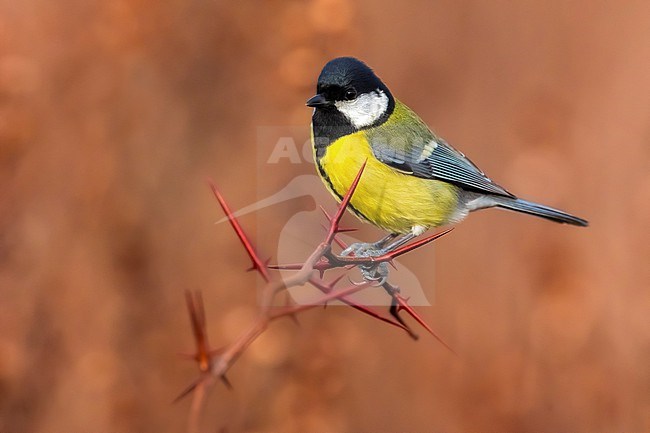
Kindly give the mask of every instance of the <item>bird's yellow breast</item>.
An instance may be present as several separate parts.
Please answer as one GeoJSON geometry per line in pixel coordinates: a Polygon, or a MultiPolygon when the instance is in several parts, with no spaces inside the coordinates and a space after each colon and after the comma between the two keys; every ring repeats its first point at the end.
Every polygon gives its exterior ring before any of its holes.
{"type": "Polygon", "coordinates": [[[370,222],[386,230],[397,233],[407,233],[415,226],[434,227],[446,224],[455,212],[458,199],[458,188],[451,184],[436,180],[420,178],[394,169],[378,160],[374,156],[364,130],[340,138],[329,145],[320,159],[316,159],[320,169],[319,173],[330,190],[339,200],[347,192],[365,160],[367,164],[358,186],[351,200],[351,204],[356,212],[370,222]]]}

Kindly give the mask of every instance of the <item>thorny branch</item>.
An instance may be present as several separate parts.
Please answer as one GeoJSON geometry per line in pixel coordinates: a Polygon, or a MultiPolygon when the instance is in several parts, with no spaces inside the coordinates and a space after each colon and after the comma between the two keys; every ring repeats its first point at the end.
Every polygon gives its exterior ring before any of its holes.
{"type": "Polygon", "coordinates": [[[408,299],[402,296],[399,289],[386,281],[381,285],[392,299],[388,317],[370,307],[358,303],[349,297],[359,291],[372,286],[372,282],[355,283],[343,288],[334,288],[343,276],[329,282],[323,280],[325,271],[337,268],[351,269],[356,266],[366,266],[385,262],[392,263],[393,259],[423,246],[448,233],[451,229],[443,231],[413,242],[381,256],[369,257],[340,256],[333,253],[332,248],[333,242],[343,249],[347,246],[336,236],[341,233],[355,230],[339,226],[340,222],[364,171],[365,162],[332,217],[321,207],[329,223],[326,227],[327,233],[323,240],[303,263],[271,266],[259,256],[251,241],[216,186],[210,181],[211,189],[252,262],[251,270],[255,270],[266,283],[262,290],[261,304],[256,320],[230,344],[219,349],[212,349],[208,343],[205,314],[200,292],[186,292],[186,299],[196,346],[196,353],[187,356],[197,362],[200,372],[199,377],[178,396],[176,401],[192,393],[193,397],[189,419],[188,431],[196,431],[201,410],[207,389],[218,379],[230,388],[226,373],[244,352],[267,328],[270,322],[283,317],[292,317],[301,312],[337,300],[375,319],[403,330],[414,339],[419,338],[398,313],[404,311],[409,315],[448,349],[453,352],[449,346],[433,331],[408,303],[408,299]],[[324,294],[310,302],[298,305],[273,306],[273,300],[278,293],[289,288],[304,285],[308,283],[324,294]],[[294,274],[283,279],[271,279],[270,269],[296,270],[294,274]],[[320,279],[314,275],[314,271],[318,272],[320,279]]]}

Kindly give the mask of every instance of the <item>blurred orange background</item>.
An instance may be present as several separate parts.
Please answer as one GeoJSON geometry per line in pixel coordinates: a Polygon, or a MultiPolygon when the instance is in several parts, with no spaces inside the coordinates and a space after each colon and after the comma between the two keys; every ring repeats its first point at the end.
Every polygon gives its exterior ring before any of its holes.
{"type": "MultiPolygon", "coordinates": [[[[592,226],[585,230],[495,210],[475,214],[435,245],[403,260],[435,294],[434,306],[418,310],[460,355],[455,357],[426,335],[415,343],[402,333],[343,307],[303,313],[300,328],[289,321],[275,323],[242,357],[230,372],[234,392],[218,385],[211,391],[202,420],[202,431],[255,432],[463,432],[474,431],[527,432],[650,432],[650,1],[529,1],[525,2],[337,0],[283,1],[131,0],[0,0],[0,432],[183,432],[190,402],[169,403],[196,375],[195,366],[176,357],[176,352],[192,350],[192,340],[183,295],[185,289],[204,291],[211,342],[216,346],[232,341],[255,315],[257,277],[244,271],[249,261],[229,227],[212,224],[222,216],[204,181],[211,175],[235,209],[246,206],[311,168],[286,166],[257,175],[259,126],[303,126],[306,140],[311,111],[304,106],[324,62],[337,55],[354,55],[369,62],[400,99],[416,110],[437,132],[466,153],[496,181],[516,193],[588,218],[592,226]]],[[[241,219],[256,237],[259,250],[274,255],[274,232],[307,201],[295,200],[241,219]],[[263,217],[266,231],[255,230],[263,217]]],[[[360,236],[373,241],[380,233],[367,227],[360,236]]]]}

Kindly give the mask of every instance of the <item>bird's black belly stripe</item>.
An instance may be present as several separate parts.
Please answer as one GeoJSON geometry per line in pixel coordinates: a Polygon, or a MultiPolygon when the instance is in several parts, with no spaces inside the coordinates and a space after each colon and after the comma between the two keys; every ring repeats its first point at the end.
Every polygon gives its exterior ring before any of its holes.
{"type": "MultiPolygon", "coordinates": [[[[343,196],[342,196],[337,192],[332,183],[330,178],[325,171],[322,166],[319,158],[317,155],[317,166],[322,178],[326,181],[328,185],[330,190],[339,198],[339,202],[343,200],[343,196]]],[[[369,220],[349,202],[347,207],[354,212],[357,216],[367,221],[369,220]]]]}

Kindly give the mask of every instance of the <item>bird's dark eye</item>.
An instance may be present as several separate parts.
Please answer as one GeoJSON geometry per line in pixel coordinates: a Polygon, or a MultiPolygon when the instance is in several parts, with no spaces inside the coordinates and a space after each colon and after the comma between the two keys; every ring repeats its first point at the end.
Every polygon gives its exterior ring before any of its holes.
{"type": "Polygon", "coordinates": [[[357,91],[353,88],[350,88],[346,89],[344,97],[345,97],[345,99],[349,101],[355,99],[357,95],[357,91]]]}

